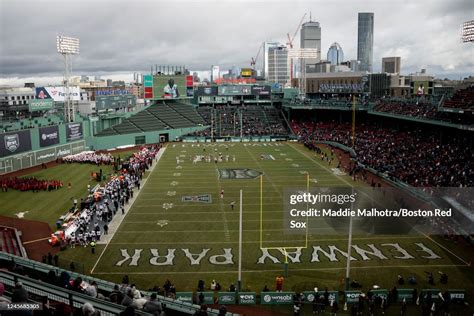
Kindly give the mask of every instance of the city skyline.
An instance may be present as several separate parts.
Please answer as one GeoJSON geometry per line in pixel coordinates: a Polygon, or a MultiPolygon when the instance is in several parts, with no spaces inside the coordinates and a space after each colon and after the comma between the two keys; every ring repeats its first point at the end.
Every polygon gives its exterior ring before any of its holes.
{"type": "MultiPolygon", "coordinates": [[[[134,72],[149,73],[150,66],[156,64],[184,64],[191,71],[205,72],[212,65],[219,65],[221,70],[229,69],[233,65],[240,67],[249,67],[251,58],[256,56],[259,46],[265,41],[277,41],[286,44],[286,33],[293,34],[303,14],[311,12],[312,20],[321,23],[321,51],[325,53],[333,42],[337,42],[343,47],[346,60],[357,59],[357,22],[358,12],[375,12],[373,72],[381,71],[381,57],[400,56],[402,60],[402,73],[407,74],[426,68],[428,73],[440,78],[458,79],[474,74],[473,47],[471,43],[462,44],[460,38],[461,23],[471,18],[471,1],[420,1],[416,3],[401,1],[259,1],[255,3],[247,1],[176,1],[172,3],[160,1],[137,1],[132,3],[120,1],[18,1],[6,0],[0,5],[2,46],[0,50],[0,85],[36,80],[47,81],[62,77],[62,60],[56,52],[56,33],[77,37],[81,40],[81,54],[73,58],[73,75],[99,75],[117,80],[131,78],[134,72]]],[[[261,54],[257,64],[258,70],[263,67],[261,54]]],[[[294,43],[299,46],[299,33],[294,43]]]]}

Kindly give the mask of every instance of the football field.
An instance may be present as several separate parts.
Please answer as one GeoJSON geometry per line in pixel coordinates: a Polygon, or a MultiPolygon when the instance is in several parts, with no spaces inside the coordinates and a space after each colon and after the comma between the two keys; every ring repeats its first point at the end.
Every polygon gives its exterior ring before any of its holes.
{"type": "MultiPolygon", "coordinates": [[[[168,144],[164,152],[114,236],[99,255],[91,273],[95,276],[117,282],[127,274],[132,282],[144,289],[163,284],[167,278],[175,284],[178,291],[195,290],[199,279],[205,280],[207,286],[214,278],[226,290],[231,283],[236,284],[238,273],[239,209],[239,190],[243,191],[243,230],[242,279],[243,289],[259,292],[266,285],[274,289],[275,277],[284,273],[284,262],[288,261],[288,276],[285,281],[285,289],[300,291],[317,287],[338,290],[343,288],[343,279],[345,275],[348,228],[343,222],[335,233],[334,226],[319,221],[310,234],[290,235],[284,231],[283,196],[287,188],[366,187],[365,182],[356,182],[336,168],[337,160],[329,164],[299,143],[264,143],[214,143],[210,144],[176,143],[168,144]],[[222,162],[192,161],[197,156],[220,155],[224,158],[222,162]]],[[[353,238],[351,276],[367,287],[377,284],[383,288],[392,288],[395,284],[397,275],[416,276],[420,286],[428,288],[425,271],[447,273],[450,278],[450,288],[466,284],[465,277],[473,278],[466,258],[458,252],[427,236],[417,235],[392,236],[386,235],[375,236],[356,234],[353,238]]]]}

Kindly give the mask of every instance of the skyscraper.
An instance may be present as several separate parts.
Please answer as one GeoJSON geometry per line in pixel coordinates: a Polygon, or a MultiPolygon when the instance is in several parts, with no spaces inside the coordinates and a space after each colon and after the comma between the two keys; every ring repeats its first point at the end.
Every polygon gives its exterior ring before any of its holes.
{"type": "Polygon", "coordinates": [[[272,83],[278,83],[283,86],[289,83],[289,79],[290,73],[288,67],[288,51],[286,46],[280,46],[274,47],[269,48],[268,59],[268,81],[272,83]]]}
{"type": "Polygon", "coordinates": [[[263,76],[267,81],[268,79],[268,73],[269,55],[269,49],[272,48],[280,46],[280,43],[276,42],[263,42],[263,76]]]}
{"type": "Polygon", "coordinates": [[[327,60],[332,64],[330,65],[338,65],[342,63],[344,59],[344,56],[342,48],[337,42],[334,42],[330,47],[328,50],[327,56],[327,60]]]}
{"type": "Polygon", "coordinates": [[[357,59],[361,62],[360,67],[360,71],[365,71],[372,72],[373,58],[373,48],[374,26],[374,13],[358,13],[358,38],[357,55],[357,59]]]}
{"type": "Polygon", "coordinates": [[[318,51],[318,58],[314,60],[305,60],[306,64],[310,64],[315,63],[320,61],[321,51],[321,28],[319,22],[308,21],[310,22],[303,23],[301,29],[300,34],[301,38],[300,39],[300,48],[316,48],[318,51]]]}
{"type": "Polygon", "coordinates": [[[218,66],[214,66],[214,64],[211,68],[211,83],[212,83],[218,79],[220,78],[220,67],[218,66]]]}

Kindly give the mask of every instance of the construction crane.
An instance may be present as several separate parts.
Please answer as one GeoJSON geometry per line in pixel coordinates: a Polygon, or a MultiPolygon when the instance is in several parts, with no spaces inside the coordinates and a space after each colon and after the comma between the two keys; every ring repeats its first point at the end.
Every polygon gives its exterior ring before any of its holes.
{"type": "Polygon", "coordinates": [[[254,68],[255,70],[255,66],[261,51],[263,45],[260,45],[258,52],[255,58],[253,57],[251,58],[251,62],[250,64],[253,70],[254,68]]]}
{"type": "Polygon", "coordinates": [[[303,22],[307,14],[306,12],[301,19],[297,28],[295,32],[294,33],[293,37],[290,37],[290,35],[291,34],[287,33],[288,42],[286,43],[289,48],[293,48],[293,42],[297,34],[300,29],[303,22]]]}
{"type": "MultiPolygon", "coordinates": [[[[288,32],[287,34],[288,42],[286,43],[288,48],[291,49],[293,48],[293,42],[297,34],[300,29],[307,14],[306,12],[301,19],[297,28],[292,38],[288,32]]],[[[290,64],[290,85],[292,85],[293,75],[293,59],[291,59],[290,64]]]]}

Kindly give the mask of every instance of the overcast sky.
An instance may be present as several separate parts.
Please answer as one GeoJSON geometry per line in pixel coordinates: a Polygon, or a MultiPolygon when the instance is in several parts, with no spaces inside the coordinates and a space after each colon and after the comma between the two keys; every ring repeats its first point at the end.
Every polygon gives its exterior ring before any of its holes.
{"type": "MultiPolygon", "coordinates": [[[[62,58],[56,51],[56,33],[80,38],[80,55],[73,58],[73,75],[100,75],[104,78],[120,78],[131,79],[133,72],[149,72],[151,64],[185,65],[192,71],[210,69],[211,65],[219,65],[224,70],[235,64],[240,67],[249,66],[251,57],[256,56],[260,44],[266,40],[278,40],[286,44],[286,33],[294,33],[303,14],[311,12],[313,21],[321,22],[322,32],[322,55],[324,59],[330,44],[336,41],[343,47],[345,60],[357,58],[357,12],[374,12],[375,17],[374,54],[374,71],[380,71],[382,56],[402,56],[402,73],[411,73],[425,67],[429,73],[441,78],[447,77],[457,79],[474,73],[474,45],[460,43],[461,24],[474,17],[474,4],[472,0],[339,0],[313,1],[273,0],[262,1],[222,0],[217,1],[101,0],[0,0],[0,85],[21,83],[27,81],[39,81],[43,83],[52,83],[62,76],[62,58]]],[[[260,58],[257,68],[263,66],[260,58]]],[[[299,33],[295,41],[299,46],[299,33]]]]}

